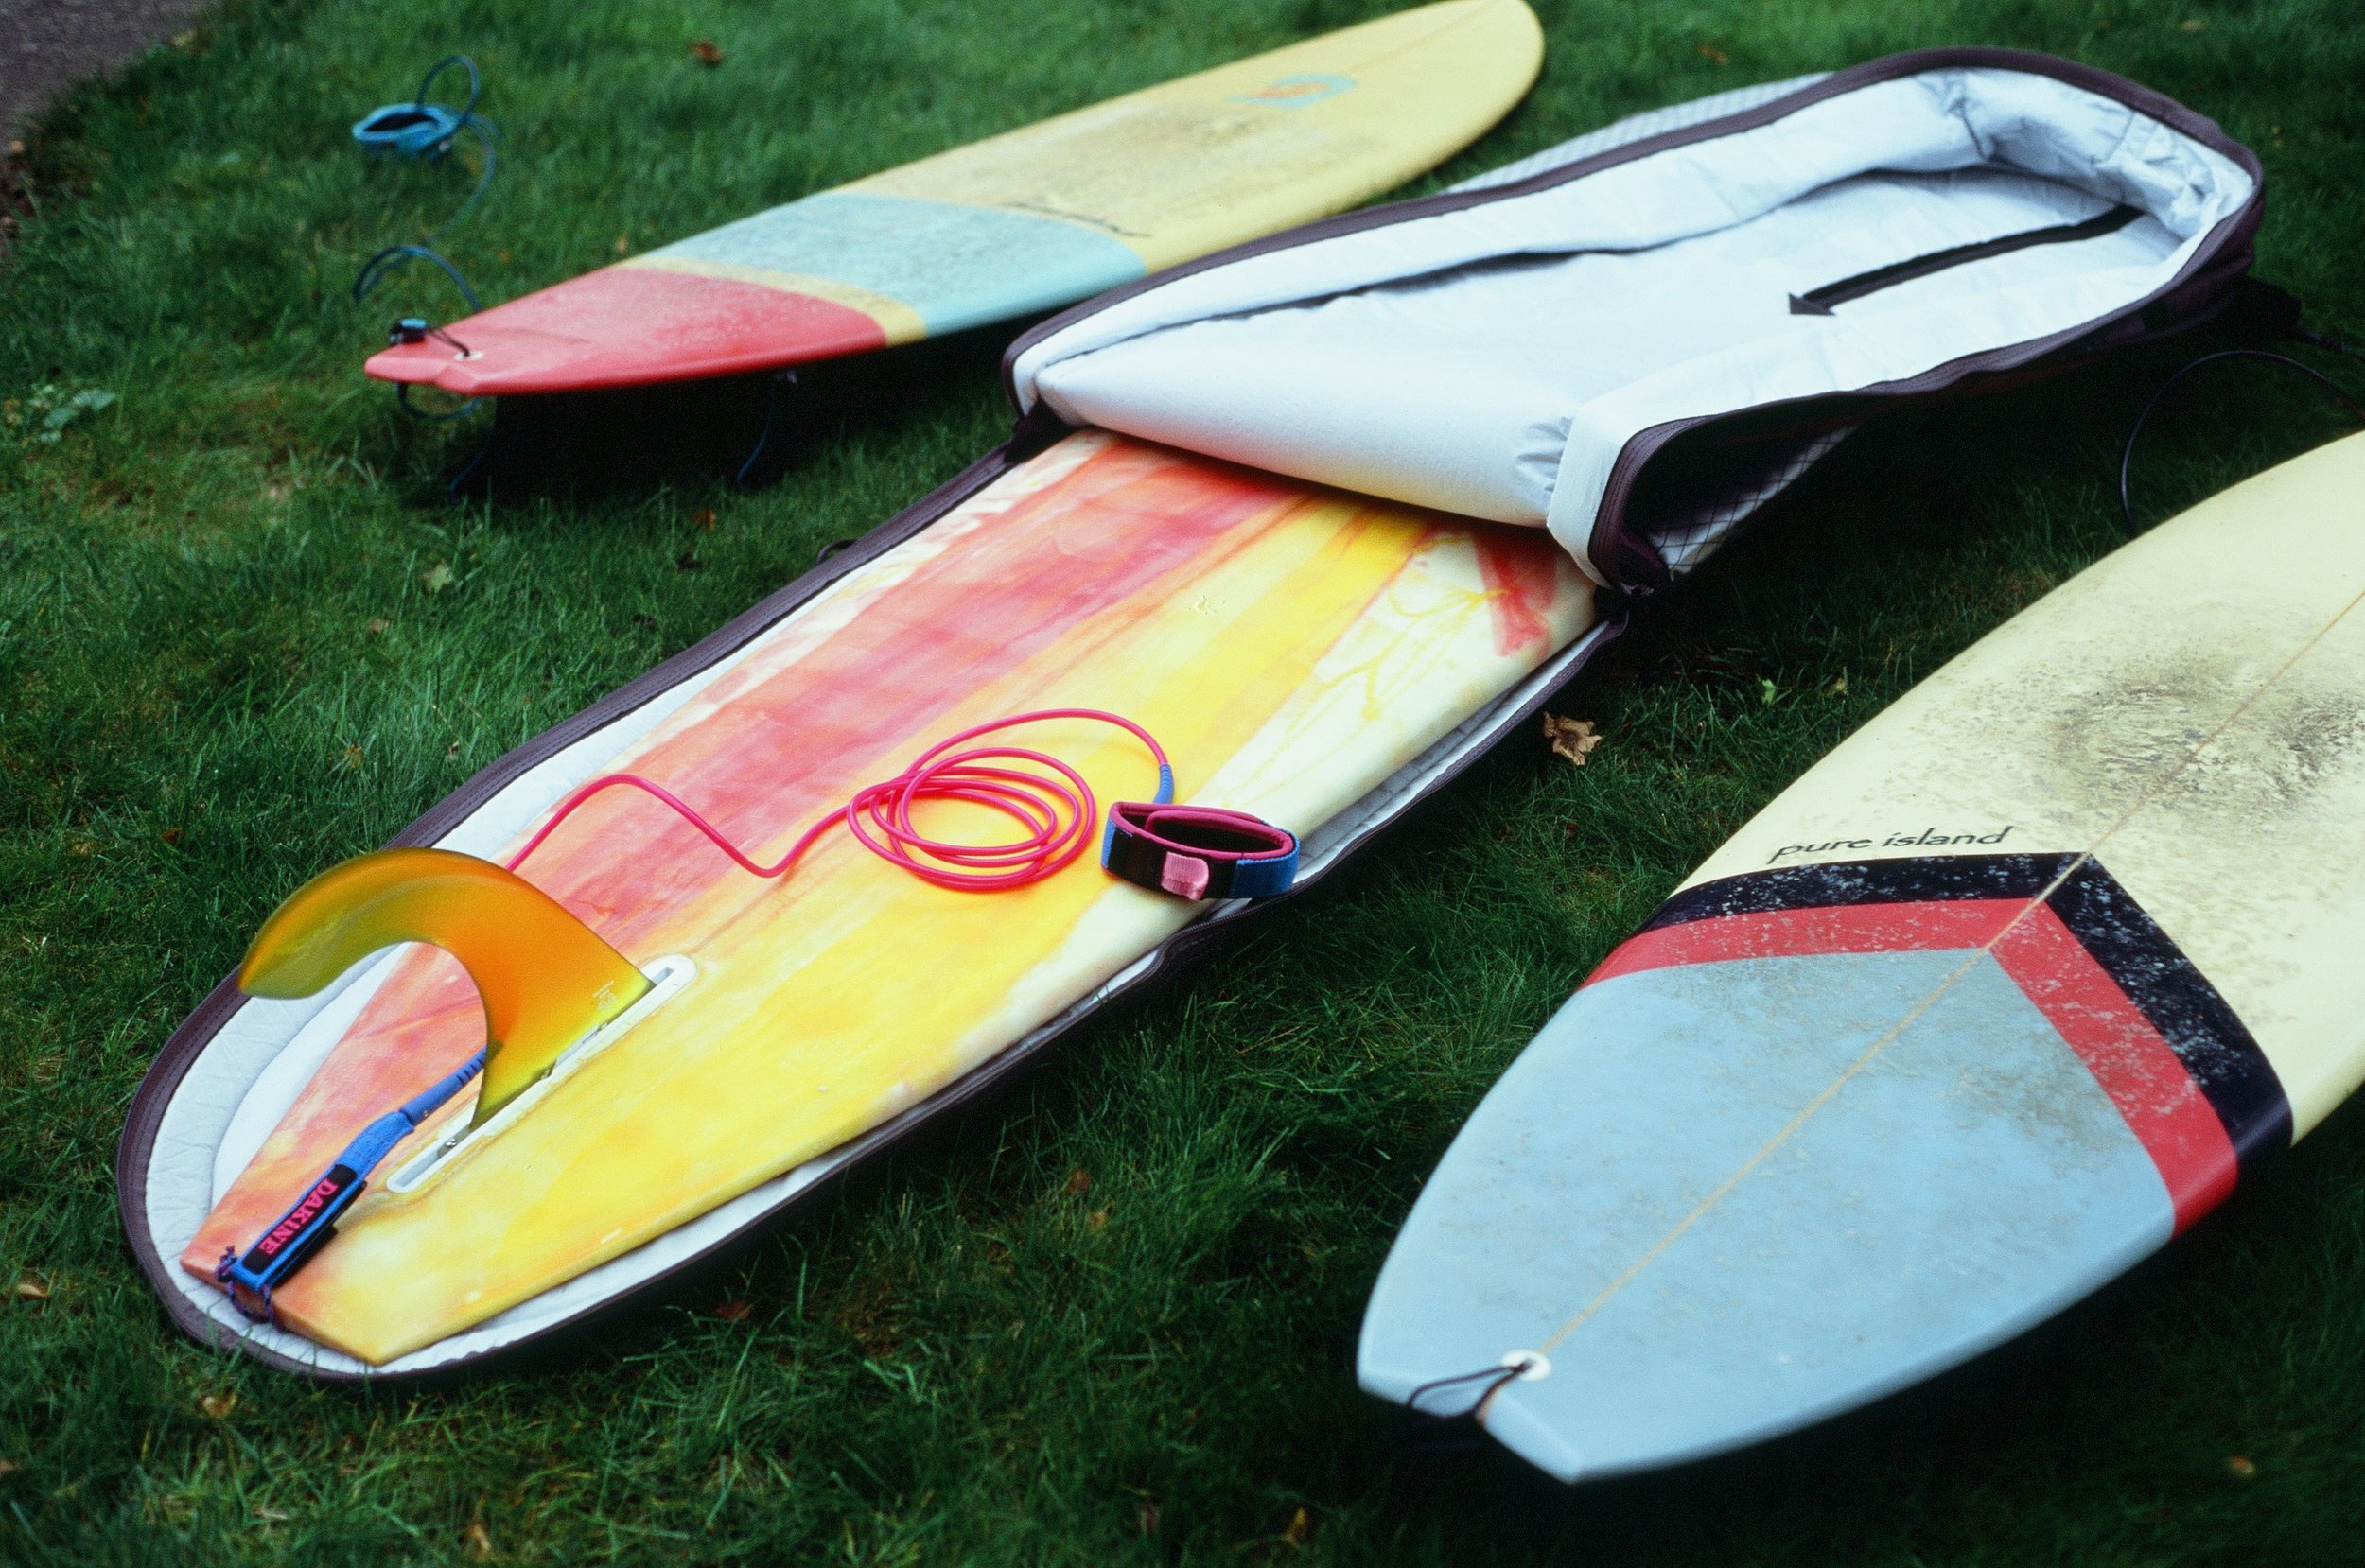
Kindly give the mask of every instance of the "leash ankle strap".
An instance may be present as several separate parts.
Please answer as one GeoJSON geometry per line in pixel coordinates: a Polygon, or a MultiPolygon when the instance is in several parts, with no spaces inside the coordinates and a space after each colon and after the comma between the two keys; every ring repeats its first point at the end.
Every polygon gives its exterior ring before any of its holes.
{"type": "Polygon", "coordinates": [[[1112,874],[1144,887],[1188,899],[1253,898],[1272,897],[1288,890],[1295,877],[1300,847],[1294,834],[1253,814],[1216,808],[1144,802],[1116,802],[1109,809],[1101,862],[1112,874]]]}

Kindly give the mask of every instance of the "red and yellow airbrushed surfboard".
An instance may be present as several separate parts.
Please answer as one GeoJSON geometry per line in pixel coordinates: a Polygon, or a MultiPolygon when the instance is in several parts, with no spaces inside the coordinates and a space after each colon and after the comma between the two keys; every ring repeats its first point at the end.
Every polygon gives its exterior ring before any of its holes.
{"type": "MultiPolygon", "coordinates": [[[[175,1106],[127,1141],[126,1217],[182,1265],[178,1295],[217,1324],[302,1361],[307,1342],[333,1367],[410,1367],[611,1262],[647,1273],[683,1226],[870,1135],[1077,1006],[1211,907],[1116,880],[1088,855],[1037,884],[992,895],[935,887],[835,835],[782,881],[751,878],[657,801],[621,791],[595,797],[532,854],[521,873],[648,977],[652,991],[479,1127],[464,1091],[394,1151],[326,1246],[274,1296],[275,1326],[239,1324],[213,1284],[224,1249],[246,1249],[367,1124],[461,1068],[486,1041],[485,1006],[460,965],[431,948],[404,949],[305,1019],[236,996],[183,1031],[221,1067],[223,1106],[205,1107],[176,1041],[159,1069],[175,1106]],[[159,1188],[175,1158],[204,1200],[159,1188]],[[176,1131],[172,1115],[219,1118],[202,1137],[176,1131]]],[[[1549,535],[1369,500],[1097,432],[1077,433],[1017,466],[691,676],[657,671],[647,696],[499,790],[444,811],[433,843],[503,860],[587,776],[624,769],[665,785],[761,857],[775,854],[808,823],[956,730],[1015,712],[1071,706],[1112,709],[1149,728],[1171,755],[1178,799],[1253,811],[1304,834],[1318,832],[1561,657],[1594,621],[1591,589],[1549,535]]],[[[1137,740],[1110,726],[1060,720],[1025,738],[1077,767],[1103,801],[1149,795],[1155,772],[1137,740]]],[[[952,837],[1007,835],[978,808],[947,803],[924,826],[952,837]]]]}
{"type": "Polygon", "coordinates": [[[1053,309],[1189,259],[1356,204],[1437,165],[1488,129],[1526,93],[1541,63],[1541,30],[1522,0],[1444,0],[1086,108],[782,205],[450,323],[447,335],[385,349],[365,364],[370,375],[476,396],[588,391],[778,368],[880,348],[1053,309]]]}

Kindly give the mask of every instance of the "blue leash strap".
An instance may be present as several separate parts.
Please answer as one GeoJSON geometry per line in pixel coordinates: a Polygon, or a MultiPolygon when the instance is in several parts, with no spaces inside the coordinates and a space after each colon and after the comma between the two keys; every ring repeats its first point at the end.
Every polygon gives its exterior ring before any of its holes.
{"type": "Polygon", "coordinates": [[[1294,834],[1250,813],[1211,807],[1172,804],[1171,775],[1163,772],[1158,798],[1151,802],[1114,802],[1107,811],[1101,863],[1111,874],[1148,889],[1189,899],[1257,898],[1274,897],[1293,885],[1299,859],[1299,842],[1294,834]]]}
{"type": "Polygon", "coordinates": [[[337,1222],[366,1187],[368,1177],[392,1150],[483,1070],[486,1053],[481,1049],[462,1067],[398,1107],[371,1123],[278,1220],[260,1236],[242,1258],[227,1247],[215,1272],[239,1312],[257,1322],[272,1322],[272,1292],[298,1271],[334,1233],[337,1222]]]}
{"type": "Polygon", "coordinates": [[[474,112],[482,93],[482,79],[475,62],[466,55],[453,54],[439,61],[428,71],[412,101],[379,106],[352,126],[352,138],[368,153],[424,163],[447,156],[463,132],[475,135],[486,161],[478,182],[461,207],[427,236],[430,239],[469,212],[490,185],[498,165],[494,143],[499,128],[474,112]],[[436,78],[455,65],[467,73],[469,87],[465,103],[458,109],[428,100],[427,94],[436,78]]]}

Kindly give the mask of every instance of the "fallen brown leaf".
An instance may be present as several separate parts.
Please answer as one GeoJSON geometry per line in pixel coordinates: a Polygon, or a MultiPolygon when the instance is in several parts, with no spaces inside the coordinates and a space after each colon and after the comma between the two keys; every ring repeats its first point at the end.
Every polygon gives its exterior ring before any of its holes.
{"type": "Polygon", "coordinates": [[[2228,1472],[2236,1480],[2247,1481],[2253,1479],[2257,1473],[2255,1464],[2246,1456],[2239,1455],[2228,1456],[2225,1462],[2228,1472]]]}
{"type": "Polygon", "coordinates": [[[439,594],[450,586],[456,579],[456,573],[448,563],[437,562],[421,573],[421,584],[430,595],[439,594]]]}
{"type": "Polygon", "coordinates": [[[184,830],[179,828],[167,828],[160,831],[160,840],[167,845],[178,845],[184,837],[184,830]]]}
{"type": "Polygon", "coordinates": [[[50,1293],[47,1283],[35,1276],[27,1274],[19,1278],[14,1286],[14,1295],[20,1298],[35,1300],[46,1300],[50,1293]]]}
{"type": "Polygon", "coordinates": [[[715,1315],[727,1322],[740,1322],[749,1317],[752,1308],[746,1300],[737,1298],[724,1300],[715,1310],[715,1315]]]}
{"type": "Polygon", "coordinates": [[[614,244],[614,253],[620,256],[628,254],[631,248],[629,234],[620,234],[614,244]]]}
{"type": "Polygon", "coordinates": [[[690,52],[698,62],[709,67],[719,65],[725,58],[725,52],[710,40],[700,39],[690,44],[690,52]]]}
{"type": "Polygon", "coordinates": [[[1084,1169],[1078,1167],[1072,1170],[1065,1181],[1064,1189],[1067,1193],[1079,1195],[1088,1192],[1092,1185],[1092,1178],[1084,1169]]]}
{"type": "Polygon", "coordinates": [[[1089,1212],[1086,1218],[1087,1228],[1095,1231],[1104,1228],[1109,1221],[1111,1211],[1107,1206],[1089,1212]]]}
{"type": "Polygon", "coordinates": [[[203,1395],[198,1402],[199,1410],[206,1417],[217,1420],[226,1419],[236,1409],[240,1397],[235,1392],[228,1393],[203,1395]]]}
{"type": "Polygon", "coordinates": [[[382,636],[390,627],[390,621],[384,618],[373,618],[365,624],[368,635],[375,636],[382,636]]]}
{"type": "Polygon", "coordinates": [[[0,1460],[0,1478],[17,1472],[20,1467],[12,1461],[0,1460]]]}
{"type": "Polygon", "coordinates": [[[711,530],[716,524],[716,513],[710,508],[701,508],[692,513],[689,520],[693,526],[703,530],[711,530]]]}
{"type": "Polygon", "coordinates": [[[464,1542],[471,1555],[481,1559],[489,1558],[494,1550],[489,1531],[482,1522],[471,1522],[464,1533],[464,1542]]]}
{"type": "Polygon", "coordinates": [[[1547,714],[1544,719],[1544,733],[1554,754],[1564,757],[1574,766],[1584,767],[1589,755],[1602,741],[1592,722],[1547,714]]]}
{"type": "Polygon", "coordinates": [[[1296,1508],[1290,1521],[1280,1538],[1283,1543],[1293,1548],[1302,1548],[1310,1533],[1310,1517],[1307,1509],[1301,1506],[1296,1508]]]}
{"type": "Polygon", "coordinates": [[[1729,64],[1729,59],[1726,53],[1712,44],[1705,43],[1698,44],[1696,52],[1703,58],[1721,67],[1729,64]]]}
{"type": "Polygon", "coordinates": [[[342,762],[343,767],[350,771],[357,771],[362,767],[366,760],[366,753],[359,744],[348,744],[342,755],[342,762]]]}

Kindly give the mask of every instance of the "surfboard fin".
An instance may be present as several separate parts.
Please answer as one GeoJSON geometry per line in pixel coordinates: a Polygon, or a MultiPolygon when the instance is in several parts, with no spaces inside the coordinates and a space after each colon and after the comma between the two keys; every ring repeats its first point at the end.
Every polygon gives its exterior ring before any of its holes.
{"type": "Polygon", "coordinates": [[[401,848],[369,853],[332,868],[304,885],[273,913],[254,938],[237,977],[241,989],[254,996],[291,998],[314,994],[365,956],[399,942],[424,942],[445,950],[465,967],[482,997],[487,1025],[484,1079],[471,1124],[481,1124],[548,1071],[569,1046],[627,1009],[651,988],[639,969],[564,907],[516,874],[476,857],[439,849],[401,848]]]}

